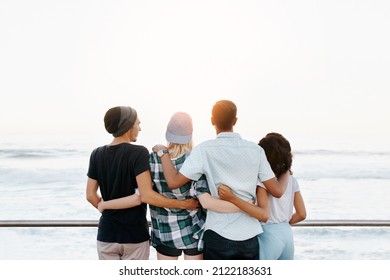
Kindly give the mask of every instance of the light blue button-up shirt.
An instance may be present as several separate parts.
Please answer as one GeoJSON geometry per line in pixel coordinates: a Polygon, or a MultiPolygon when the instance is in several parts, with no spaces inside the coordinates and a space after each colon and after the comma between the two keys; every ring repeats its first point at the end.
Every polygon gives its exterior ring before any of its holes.
{"type": "MultiPolygon", "coordinates": [[[[218,197],[217,186],[222,183],[232,188],[235,194],[244,200],[256,199],[256,190],[258,180],[263,181],[267,181],[275,176],[266,158],[264,150],[256,144],[242,139],[239,134],[232,132],[224,132],[217,135],[216,139],[206,141],[195,147],[180,169],[180,173],[192,180],[197,180],[205,173],[212,197],[218,197]]],[[[220,213],[208,210],[206,219],[205,230],[209,229],[230,240],[246,240],[255,236],[262,232],[262,228],[258,220],[242,212],[232,213],[220,213]]]]}

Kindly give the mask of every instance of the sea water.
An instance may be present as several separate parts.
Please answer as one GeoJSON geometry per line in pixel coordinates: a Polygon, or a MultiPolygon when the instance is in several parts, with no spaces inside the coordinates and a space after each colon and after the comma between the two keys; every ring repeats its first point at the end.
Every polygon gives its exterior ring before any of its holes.
{"type": "MultiPolygon", "coordinates": [[[[0,220],[98,220],[101,214],[85,200],[86,176],[90,152],[100,143],[81,138],[76,141],[68,139],[60,139],[48,142],[44,140],[16,141],[7,141],[3,139],[0,146],[0,220]]],[[[299,183],[308,213],[307,220],[335,219],[390,220],[390,150],[379,150],[301,149],[294,151],[293,172],[299,183]]],[[[295,259],[308,260],[390,260],[390,227],[294,227],[295,249],[295,259]]],[[[36,227],[12,228],[2,227],[0,231],[0,260],[52,260],[97,260],[96,245],[96,227],[75,228],[42,228],[36,227]]],[[[152,249],[151,259],[156,259],[155,253],[152,249]]]]}

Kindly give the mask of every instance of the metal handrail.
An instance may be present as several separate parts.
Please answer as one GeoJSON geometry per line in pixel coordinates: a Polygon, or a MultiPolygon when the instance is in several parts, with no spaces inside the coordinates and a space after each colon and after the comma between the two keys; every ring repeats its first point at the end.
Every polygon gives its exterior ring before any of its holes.
{"type": "MultiPolygon", "coordinates": [[[[0,227],[98,227],[98,220],[0,220],[0,227]]],[[[390,220],[306,220],[292,226],[296,227],[390,227],[390,220]]],[[[148,224],[151,225],[149,220],[148,224]]]]}
{"type": "Polygon", "coordinates": [[[390,227],[390,220],[306,220],[299,223],[292,225],[295,227],[390,227]]]}

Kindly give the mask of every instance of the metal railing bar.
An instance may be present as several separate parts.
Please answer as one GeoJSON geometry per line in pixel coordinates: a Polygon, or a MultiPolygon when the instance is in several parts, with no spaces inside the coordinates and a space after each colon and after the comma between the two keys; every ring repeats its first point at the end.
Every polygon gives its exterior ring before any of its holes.
{"type": "Polygon", "coordinates": [[[98,221],[96,220],[0,220],[0,227],[97,227],[98,225],[98,221]]]}
{"type": "Polygon", "coordinates": [[[390,220],[306,220],[301,222],[294,225],[292,226],[297,227],[390,227],[390,220]]]}
{"type": "MultiPolygon", "coordinates": [[[[0,220],[0,227],[98,227],[98,220],[0,220]]],[[[292,226],[296,227],[390,227],[390,220],[306,220],[292,226]]],[[[148,224],[151,225],[149,220],[148,224]]]]}

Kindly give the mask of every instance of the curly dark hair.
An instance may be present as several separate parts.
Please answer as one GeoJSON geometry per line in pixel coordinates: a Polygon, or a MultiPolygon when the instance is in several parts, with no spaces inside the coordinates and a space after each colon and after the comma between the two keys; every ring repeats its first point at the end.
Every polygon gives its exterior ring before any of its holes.
{"type": "Polygon", "coordinates": [[[259,141],[258,145],[262,147],[266,154],[269,163],[276,177],[278,178],[287,171],[291,171],[292,161],[292,157],[291,147],[289,141],[285,137],[278,133],[273,132],[268,134],[259,141]]]}

